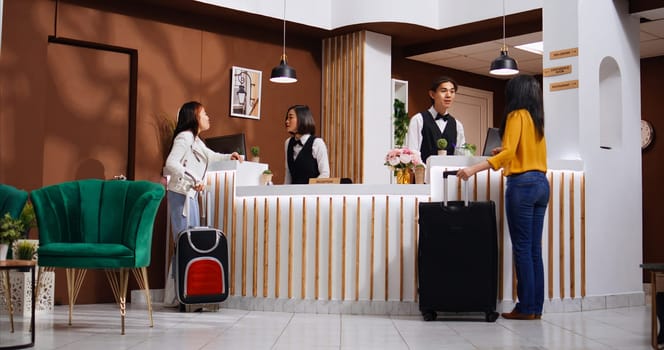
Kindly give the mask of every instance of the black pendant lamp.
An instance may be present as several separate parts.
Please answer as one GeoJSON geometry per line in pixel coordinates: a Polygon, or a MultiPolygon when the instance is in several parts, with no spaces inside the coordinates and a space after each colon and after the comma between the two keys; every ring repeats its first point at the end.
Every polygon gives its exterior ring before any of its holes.
{"type": "Polygon", "coordinates": [[[297,82],[296,72],[294,68],[293,68],[287,64],[287,57],[285,53],[285,42],[286,34],[285,36],[286,18],[286,1],[284,0],[283,28],[283,50],[279,65],[273,68],[271,74],[270,81],[277,83],[292,83],[297,82]]]}
{"type": "Polygon", "coordinates": [[[499,57],[493,60],[491,64],[490,71],[489,73],[493,75],[505,76],[514,75],[519,73],[516,60],[509,56],[505,38],[505,0],[503,0],[503,45],[499,57]]]}

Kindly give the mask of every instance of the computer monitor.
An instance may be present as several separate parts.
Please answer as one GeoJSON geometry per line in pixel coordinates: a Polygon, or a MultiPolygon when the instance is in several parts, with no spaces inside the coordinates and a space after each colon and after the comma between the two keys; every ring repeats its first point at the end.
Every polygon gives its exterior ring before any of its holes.
{"type": "Polygon", "coordinates": [[[499,128],[488,128],[483,151],[482,156],[492,156],[491,152],[495,148],[502,146],[502,142],[500,134],[499,128]]]}
{"type": "Polygon", "coordinates": [[[242,155],[246,155],[245,138],[244,133],[239,133],[237,134],[225,135],[204,139],[207,147],[216,152],[227,154],[237,152],[242,155]]]}

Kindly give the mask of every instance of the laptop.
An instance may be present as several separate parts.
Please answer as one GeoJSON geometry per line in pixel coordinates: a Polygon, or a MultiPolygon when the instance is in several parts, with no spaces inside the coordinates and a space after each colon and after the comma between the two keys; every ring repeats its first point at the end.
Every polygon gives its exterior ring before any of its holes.
{"type": "Polygon", "coordinates": [[[502,146],[502,140],[501,140],[499,128],[488,128],[486,137],[483,150],[482,156],[492,156],[492,149],[502,146]]]}

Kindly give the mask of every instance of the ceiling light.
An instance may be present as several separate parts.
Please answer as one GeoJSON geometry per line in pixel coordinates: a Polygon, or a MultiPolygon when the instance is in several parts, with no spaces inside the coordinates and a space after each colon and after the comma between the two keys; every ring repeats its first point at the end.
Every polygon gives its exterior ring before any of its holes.
{"type": "Polygon", "coordinates": [[[538,41],[540,42],[536,42],[520,45],[515,46],[515,48],[526,51],[536,54],[541,55],[543,54],[543,41],[538,41]]]}
{"type": "Polygon", "coordinates": [[[503,45],[499,57],[494,60],[491,64],[490,70],[490,74],[503,76],[507,75],[511,75],[518,74],[519,72],[516,61],[508,55],[508,51],[505,39],[505,0],[503,0],[503,45]]]}
{"type": "Polygon", "coordinates": [[[273,68],[271,74],[270,81],[278,83],[292,83],[297,81],[296,73],[295,69],[287,64],[287,57],[285,53],[286,23],[286,0],[284,0],[283,25],[283,49],[282,54],[279,65],[273,68]]]}

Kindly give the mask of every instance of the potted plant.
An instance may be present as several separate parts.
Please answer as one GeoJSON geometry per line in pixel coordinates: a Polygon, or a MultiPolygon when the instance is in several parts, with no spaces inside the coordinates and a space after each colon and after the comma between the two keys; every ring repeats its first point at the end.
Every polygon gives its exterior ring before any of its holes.
{"type": "Polygon", "coordinates": [[[16,219],[12,218],[10,214],[6,213],[0,220],[0,260],[6,260],[7,252],[10,244],[21,237],[25,229],[23,223],[20,219],[16,219]]]}
{"type": "Polygon", "coordinates": [[[394,123],[393,121],[394,128],[394,142],[397,147],[403,146],[408,128],[409,122],[409,118],[405,109],[405,103],[398,99],[394,99],[394,123]]]}
{"type": "Polygon", "coordinates": [[[470,156],[474,156],[476,151],[476,145],[474,144],[469,143],[465,143],[459,147],[456,152],[457,154],[461,155],[470,156]]]}
{"type": "Polygon", "coordinates": [[[438,155],[445,155],[447,154],[447,150],[446,149],[448,145],[448,141],[444,138],[441,138],[436,141],[436,142],[438,150],[438,155]]]}
{"type": "Polygon", "coordinates": [[[257,146],[252,146],[250,149],[250,151],[252,155],[252,161],[255,162],[260,162],[260,156],[259,158],[260,152],[260,148],[257,146]]]}
{"type": "Polygon", "coordinates": [[[20,239],[15,242],[14,251],[14,258],[22,260],[33,260],[37,251],[37,245],[35,240],[20,239]]]}
{"type": "Polygon", "coordinates": [[[265,169],[261,175],[261,184],[266,185],[271,185],[272,183],[273,172],[269,169],[265,169]]]}

